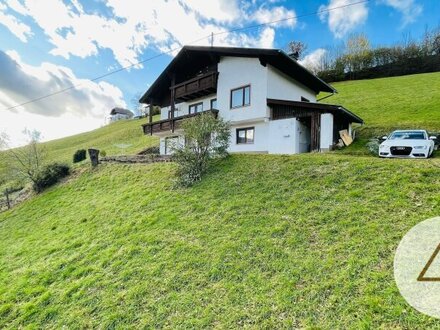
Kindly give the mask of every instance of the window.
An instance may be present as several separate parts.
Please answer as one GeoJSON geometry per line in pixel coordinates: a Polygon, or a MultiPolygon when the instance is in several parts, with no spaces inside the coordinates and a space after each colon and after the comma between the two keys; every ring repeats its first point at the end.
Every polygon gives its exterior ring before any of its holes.
{"type": "Polygon", "coordinates": [[[217,109],[217,99],[211,99],[210,104],[210,108],[213,109],[217,109]]]}
{"type": "Polygon", "coordinates": [[[193,104],[189,106],[189,114],[200,112],[204,111],[203,110],[203,102],[198,103],[194,104],[193,104]]]}
{"type": "Polygon", "coordinates": [[[250,105],[250,85],[231,90],[231,93],[230,108],[234,108],[239,107],[246,106],[250,105]]]}
{"type": "Polygon", "coordinates": [[[310,100],[302,96],[301,97],[301,101],[304,102],[310,102],[310,100]]]}
{"type": "Polygon", "coordinates": [[[236,143],[239,144],[250,144],[254,143],[254,127],[250,127],[252,128],[241,128],[236,130],[236,143]]]}

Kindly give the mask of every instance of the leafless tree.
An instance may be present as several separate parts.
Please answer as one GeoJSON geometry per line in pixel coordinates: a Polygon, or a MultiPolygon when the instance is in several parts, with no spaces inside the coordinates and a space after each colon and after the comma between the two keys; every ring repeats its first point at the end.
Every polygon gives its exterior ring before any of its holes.
{"type": "Polygon", "coordinates": [[[9,157],[8,166],[10,169],[12,176],[17,175],[19,178],[29,180],[35,184],[39,171],[42,167],[45,155],[44,149],[39,142],[41,138],[41,133],[35,130],[31,131],[26,129],[22,132],[28,138],[28,144],[22,147],[16,148],[11,148],[5,152],[9,157]]]}
{"type": "Polygon", "coordinates": [[[296,60],[301,59],[307,49],[307,45],[304,43],[300,41],[290,41],[287,45],[286,50],[289,55],[290,56],[295,58],[296,60]]]}
{"type": "Polygon", "coordinates": [[[142,92],[138,92],[134,94],[130,101],[130,105],[137,115],[144,116],[148,113],[148,110],[144,104],[139,103],[139,99],[142,97],[143,93],[142,92]]]}

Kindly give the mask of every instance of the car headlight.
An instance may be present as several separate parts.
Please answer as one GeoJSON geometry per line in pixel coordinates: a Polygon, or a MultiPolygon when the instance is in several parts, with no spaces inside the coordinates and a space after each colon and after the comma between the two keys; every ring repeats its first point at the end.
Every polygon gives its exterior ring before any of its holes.
{"type": "Polygon", "coordinates": [[[386,145],[381,144],[379,148],[381,149],[388,148],[388,146],[386,145]]]}
{"type": "Polygon", "coordinates": [[[420,150],[421,149],[427,149],[427,146],[415,146],[412,148],[420,150]]]}

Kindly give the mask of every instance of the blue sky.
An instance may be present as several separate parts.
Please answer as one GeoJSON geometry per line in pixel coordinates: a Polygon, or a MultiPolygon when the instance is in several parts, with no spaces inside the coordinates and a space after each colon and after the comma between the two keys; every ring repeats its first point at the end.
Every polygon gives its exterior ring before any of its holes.
{"type": "MultiPolygon", "coordinates": [[[[358,3],[362,0],[272,0],[268,1],[252,0],[154,0],[0,0],[0,110],[1,114],[0,129],[10,135],[13,146],[23,143],[20,133],[25,127],[41,131],[44,139],[48,140],[92,129],[103,125],[105,115],[113,106],[122,106],[133,109],[132,99],[146,90],[173,57],[173,52],[98,81],[90,80],[96,77],[178,47],[213,33],[220,33],[232,29],[284,19],[281,23],[216,36],[213,44],[221,46],[266,47],[283,48],[291,40],[300,40],[308,45],[305,63],[312,66],[328,47],[343,43],[351,33],[365,33],[373,45],[390,45],[400,41],[410,33],[415,40],[422,35],[426,27],[434,28],[440,25],[440,0],[374,0],[358,3]],[[5,109],[73,85],[79,85],[71,91],[9,110],[5,109]],[[320,14],[290,19],[319,11],[320,14]],[[353,3],[357,4],[343,8],[325,11],[353,3]]],[[[210,41],[206,39],[196,44],[207,45],[210,41]]]]}

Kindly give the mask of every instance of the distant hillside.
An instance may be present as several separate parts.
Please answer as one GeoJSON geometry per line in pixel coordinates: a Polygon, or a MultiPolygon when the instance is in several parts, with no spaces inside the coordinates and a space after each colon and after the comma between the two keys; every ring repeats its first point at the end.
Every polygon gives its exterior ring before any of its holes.
{"type": "MultiPolygon", "coordinates": [[[[158,145],[158,139],[154,137],[143,135],[141,124],[148,122],[146,117],[141,119],[134,119],[115,122],[92,131],[51,141],[42,143],[45,155],[46,162],[55,161],[65,162],[71,165],[73,155],[76,150],[80,149],[97,148],[107,153],[107,155],[131,154],[139,152],[146,148],[153,146],[158,145]]],[[[4,163],[0,161],[0,178],[5,172],[4,163]]],[[[3,187],[0,181],[0,193],[3,187]]],[[[158,120],[158,116],[154,118],[158,120]]]]}
{"type": "Polygon", "coordinates": [[[147,122],[148,118],[134,119],[118,121],[89,132],[84,133],[43,143],[43,145],[47,151],[49,159],[71,162],[73,153],[79,149],[98,148],[96,149],[105,150],[108,155],[113,155],[129,153],[136,153],[148,147],[158,144],[158,139],[143,134],[141,125],[147,122]]]}
{"type": "Polygon", "coordinates": [[[365,123],[366,134],[377,131],[388,131],[397,128],[422,128],[440,132],[440,72],[378,79],[354,81],[349,81],[334,83],[333,86],[338,90],[338,94],[322,101],[328,103],[341,104],[364,119],[365,123]]]}

